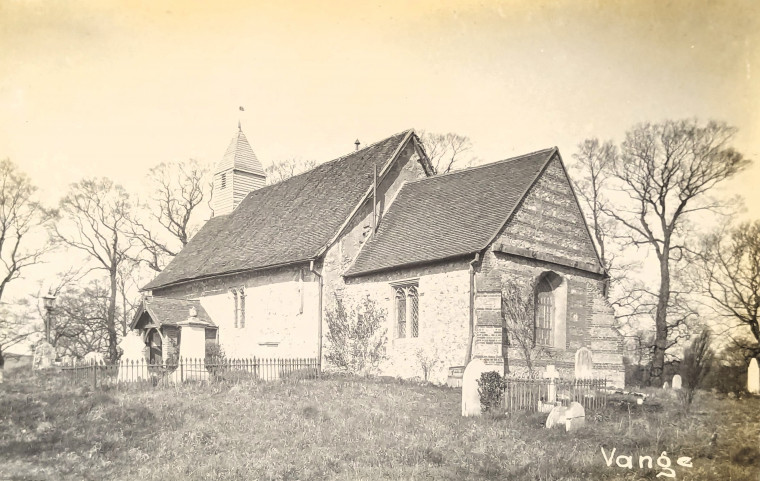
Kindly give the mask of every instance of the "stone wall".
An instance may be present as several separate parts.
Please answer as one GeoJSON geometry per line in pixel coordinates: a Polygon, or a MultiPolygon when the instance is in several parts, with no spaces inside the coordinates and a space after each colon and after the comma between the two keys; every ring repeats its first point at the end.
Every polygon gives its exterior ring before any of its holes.
{"type": "Polygon", "coordinates": [[[286,267],[264,271],[239,274],[183,284],[155,291],[153,295],[198,299],[218,328],[218,341],[226,356],[231,358],[250,357],[316,357],[318,348],[318,280],[308,269],[308,265],[286,267]],[[245,291],[245,321],[243,326],[235,327],[235,301],[230,289],[241,289],[245,291]]]}
{"type": "Polygon", "coordinates": [[[523,348],[516,342],[506,343],[511,335],[496,328],[500,313],[493,298],[500,297],[499,290],[510,284],[516,285],[531,293],[541,276],[551,271],[562,278],[562,295],[557,297],[561,302],[554,307],[560,318],[553,327],[563,331],[554,335],[555,345],[531,349],[531,358],[536,369],[553,363],[564,378],[574,376],[575,352],[584,346],[592,351],[594,376],[607,378],[617,385],[623,386],[624,372],[622,360],[622,335],[613,327],[614,319],[611,308],[603,297],[604,279],[583,219],[559,160],[554,159],[533,187],[506,226],[486,251],[476,273],[476,343],[481,342],[491,345],[475,350],[476,357],[483,357],[487,363],[497,366],[500,359],[492,355],[501,349],[505,352],[510,371],[519,373],[528,370],[523,348]]]}
{"type": "Polygon", "coordinates": [[[446,382],[449,367],[464,365],[469,329],[469,276],[468,261],[465,259],[427,267],[401,269],[393,272],[370,275],[344,282],[341,276],[325,275],[325,310],[333,309],[335,296],[340,296],[344,304],[357,305],[368,296],[386,313],[385,329],[388,339],[386,345],[386,360],[380,367],[380,374],[405,378],[424,377],[422,363],[431,363],[428,381],[440,383],[446,382]],[[419,337],[397,338],[394,282],[418,282],[419,302],[419,337]]]}

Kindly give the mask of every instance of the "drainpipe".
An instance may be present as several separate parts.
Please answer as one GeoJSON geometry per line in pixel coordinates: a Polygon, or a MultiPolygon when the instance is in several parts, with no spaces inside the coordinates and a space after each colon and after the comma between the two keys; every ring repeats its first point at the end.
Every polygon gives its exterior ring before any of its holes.
{"type": "Polygon", "coordinates": [[[471,361],[474,338],[474,313],[475,291],[475,264],[480,261],[480,253],[475,253],[475,256],[473,260],[469,262],[469,279],[470,283],[469,296],[469,329],[468,342],[465,361],[465,366],[471,361]]]}
{"type": "Polygon", "coordinates": [[[322,308],[323,286],[323,279],[322,275],[317,272],[314,267],[314,261],[313,258],[310,262],[309,269],[318,279],[318,364],[319,374],[321,374],[322,346],[322,308]]]}

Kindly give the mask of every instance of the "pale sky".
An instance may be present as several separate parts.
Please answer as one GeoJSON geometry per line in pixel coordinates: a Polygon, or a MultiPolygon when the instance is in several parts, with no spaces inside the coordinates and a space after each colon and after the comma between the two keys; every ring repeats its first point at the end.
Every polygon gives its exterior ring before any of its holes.
{"type": "Polygon", "coordinates": [[[638,122],[690,117],[723,120],[741,129],[734,146],[757,163],[729,186],[729,191],[745,194],[752,218],[760,217],[760,116],[760,83],[754,78],[760,70],[760,23],[756,1],[531,1],[318,2],[80,1],[0,0],[0,158],[9,157],[26,171],[43,192],[43,199],[53,206],[71,183],[85,176],[107,176],[137,192],[149,168],[163,161],[193,159],[217,163],[237,128],[238,119],[263,165],[291,157],[325,161],[353,150],[355,138],[369,144],[410,127],[436,132],[456,132],[471,137],[475,154],[484,161],[493,161],[556,145],[569,162],[577,144],[590,135],[620,141],[625,131],[638,122]]]}

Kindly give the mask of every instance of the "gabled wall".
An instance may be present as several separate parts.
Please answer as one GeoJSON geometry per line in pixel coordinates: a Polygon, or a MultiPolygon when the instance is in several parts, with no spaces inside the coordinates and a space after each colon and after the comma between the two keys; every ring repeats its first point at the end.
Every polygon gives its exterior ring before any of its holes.
{"type": "MultiPolygon", "coordinates": [[[[556,156],[536,181],[505,226],[485,252],[476,274],[476,286],[479,298],[493,297],[492,305],[501,300],[501,290],[510,283],[528,288],[534,287],[541,276],[549,272],[559,275],[562,281],[562,295],[556,298],[561,304],[556,306],[557,312],[565,311],[562,319],[553,326],[564,330],[555,339],[555,345],[537,350],[534,361],[537,367],[554,364],[564,377],[574,377],[575,352],[582,347],[589,348],[593,353],[594,376],[606,377],[622,387],[624,380],[624,370],[622,362],[622,335],[613,328],[614,318],[611,308],[603,296],[604,278],[582,215],[559,160],[556,156]]],[[[476,309],[476,355],[478,350],[478,336],[484,344],[500,344],[511,372],[525,372],[526,363],[521,349],[512,341],[508,347],[502,334],[500,309],[476,309]]],[[[498,356],[484,356],[487,362],[497,367],[504,361],[498,356]]],[[[497,353],[500,349],[494,346],[483,350],[490,353],[497,353]]],[[[488,303],[476,301],[476,305],[488,303]]]]}

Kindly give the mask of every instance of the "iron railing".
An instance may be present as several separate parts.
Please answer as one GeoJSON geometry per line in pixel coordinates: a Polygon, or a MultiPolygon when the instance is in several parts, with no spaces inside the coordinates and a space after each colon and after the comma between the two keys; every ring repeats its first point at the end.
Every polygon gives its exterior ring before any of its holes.
{"type": "Polygon", "coordinates": [[[130,360],[113,363],[95,362],[61,366],[61,374],[73,382],[90,384],[94,387],[124,384],[129,385],[167,386],[189,381],[230,382],[317,379],[320,375],[320,366],[316,358],[298,358],[294,359],[260,358],[222,359],[208,358],[204,359],[180,359],[173,363],[152,364],[144,360],[130,360]]]}
{"type": "Polygon", "coordinates": [[[587,410],[603,408],[607,401],[607,379],[559,379],[523,377],[508,377],[503,378],[503,387],[502,406],[507,412],[526,411],[545,411],[558,404],[567,406],[572,402],[578,402],[587,410]]]}

